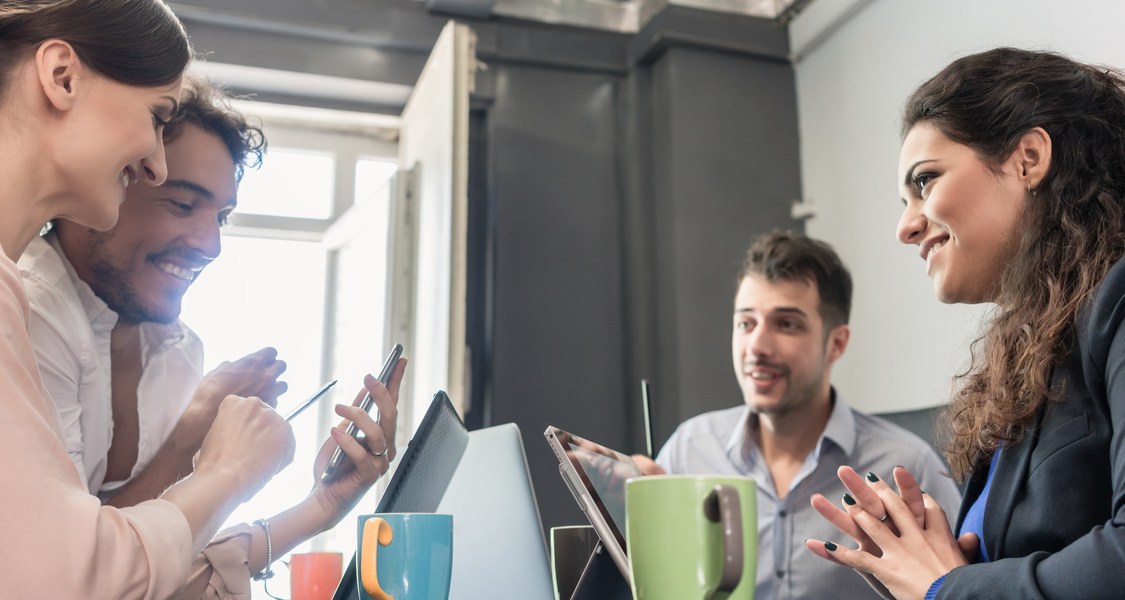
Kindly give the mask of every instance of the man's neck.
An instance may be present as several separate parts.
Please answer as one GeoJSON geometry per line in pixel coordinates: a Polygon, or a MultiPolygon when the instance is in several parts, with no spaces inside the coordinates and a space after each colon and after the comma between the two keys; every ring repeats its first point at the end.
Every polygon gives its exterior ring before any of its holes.
{"type": "Polygon", "coordinates": [[[803,408],[780,415],[758,414],[756,430],[748,432],[758,447],[762,459],[772,476],[777,493],[782,497],[786,495],[791,484],[810,453],[814,450],[825,429],[833,408],[833,402],[828,390],[823,397],[803,408]]]}
{"type": "MultiPolygon", "coordinates": [[[[139,355],[141,342],[139,324],[124,322],[119,319],[112,329],[110,340],[110,349],[111,355],[124,355],[128,356],[139,355]]],[[[112,364],[118,364],[114,360],[112,364]]]]}

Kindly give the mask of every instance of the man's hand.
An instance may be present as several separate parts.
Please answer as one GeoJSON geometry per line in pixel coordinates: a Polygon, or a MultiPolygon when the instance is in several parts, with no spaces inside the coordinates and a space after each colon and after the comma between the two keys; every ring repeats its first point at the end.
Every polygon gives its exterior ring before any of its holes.
{"type": "Polygon", "coordinates": [[[229,395],[258,398],[276,408],[277,397],[287,390],[287,384],[276,380],[286,370],[286,362],[277,359],[277,352],[274,348],[266,347],[232,362],[224,362],[202,379],[177,427],[178,442],[194,454],[213,423],[219,407],[225,397],[229,395]]]}
{"type": "Polygon", "coordinates": [[[642,473],[647,476],[652,475],[661,475],[666,474],[665,470],[651,458],[642,454],[635,454],[631,457],[642,473]]]}
{"type": "Polygon", "coordinates": [[[277,359],[277,351],[271,347],[266,347],[232,362],[225,361],[202,379],[193,398],[193,402],[203,402],[212,405],[217,412],[218,405],[227,395],[254,396],[272,406],[276,406],[277,398],[287,390],[287,383],[276,381],[286,369],[286,362],[277,359]]]}

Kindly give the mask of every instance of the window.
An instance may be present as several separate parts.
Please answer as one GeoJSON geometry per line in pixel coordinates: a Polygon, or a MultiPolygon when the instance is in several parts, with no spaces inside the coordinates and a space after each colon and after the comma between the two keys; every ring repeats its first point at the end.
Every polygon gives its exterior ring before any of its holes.
{"type": "MultiPolygon", "coordinates": [[[[387,308],[385,284],[391,255],[388,242],[397,150],[381,129],[335,123],[307,124],[289,110],[279,118],[271,105],[241,102],[238,107],[248,114],[260,113],[270,149],[261,169],[247,171],[240,186],[238,208],[222,234],[223,254],[203,272],[185,296],[182,319],[204,339],[206,370],[266,346],[274,346],[288,366],[283,378],[290,390],[279,399],[278,407],[283,413],[332,377],[340,381],[326,398],[292,422],[298,444],[293,463],[271,481],[264,490],[234,512],[228,524],[269,517],[305,499],[313,482],[312,465],[330,427],[338,422],[331,405],[352,402],[365,373],[378,369],[384,357],[383,341],[387,308]]],[[[354,518],[350,516],[340,521],[338,529],[296,547],[295,552],[329,549],[350,555],[355,546],[354,518]]],[[[275,593],[287,591],[287,573],[283,566],[270,586],[275,593]]],[[[355,515],[373,510],[378,493],[375,489],[357,507],[355,515]]],[[[254,582],[254,597],[266,598],[259,582],[254,582]]]]}

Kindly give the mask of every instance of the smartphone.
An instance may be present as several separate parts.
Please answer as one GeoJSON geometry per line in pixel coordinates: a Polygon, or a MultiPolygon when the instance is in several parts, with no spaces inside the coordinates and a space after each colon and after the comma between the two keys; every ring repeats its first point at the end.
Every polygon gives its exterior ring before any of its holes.
{"type": "MultiPolygon", "coordinates": [[[[396,343],[390,352],[383,365],[378,379],[385,386],[389,386],[389,381],[400,358],[403,350],[402,345],[396,343]]],[[[334,452],[328,465],[321,476],[321,481],[325,483],[331,483],[337,476],[343,463],[348,458],[339,446],[334,452]]],[[[368,413],[374,405],[374,399],[368,392],[359,407],[368,413]]],[[[360,431],[354,423],[349,423],[346,433],[358,440],[360,431]]]]}

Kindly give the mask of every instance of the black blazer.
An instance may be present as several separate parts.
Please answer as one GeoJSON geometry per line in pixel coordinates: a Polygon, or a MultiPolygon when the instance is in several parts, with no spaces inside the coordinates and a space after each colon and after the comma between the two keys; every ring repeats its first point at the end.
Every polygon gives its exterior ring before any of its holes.
{"type": "MultiPolygon", "coordinates": [[[[1118,262],[1110,271],[1081,315],[1073,332],[1074,348],[1062,363],[1055,366],[1051,379],[1053,388],[1065,390],[1063,400],[1043,406],[1023,440],[1003,449],[986,503],[983,537],[991,562],[957,568],[948,574],[937,597],[941,600],[967,598],[1010,599],[1070,599],[1125,598],[1125,376],[1125,261],[1118,262]]],[[[988,467],[987,461],[975,470],[966,489],[958,520],[958,527],[985,484],[988,467]]]]}

